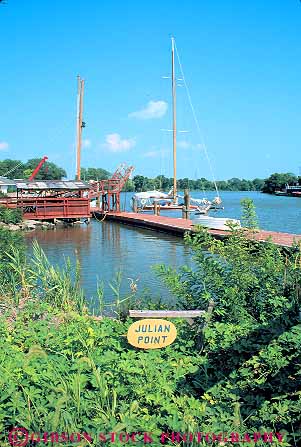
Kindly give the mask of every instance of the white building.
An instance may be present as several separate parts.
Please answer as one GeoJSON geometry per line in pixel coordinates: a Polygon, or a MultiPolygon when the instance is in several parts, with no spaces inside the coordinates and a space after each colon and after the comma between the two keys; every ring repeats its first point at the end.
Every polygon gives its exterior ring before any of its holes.
{"type": "Polygon", "coordinates": [[[14,180],[9,179],[5,177],[0,176],[0,191],[5,194],[7,194],[8,187],[11,186],[16,186],[16,184],[14,180]]]}

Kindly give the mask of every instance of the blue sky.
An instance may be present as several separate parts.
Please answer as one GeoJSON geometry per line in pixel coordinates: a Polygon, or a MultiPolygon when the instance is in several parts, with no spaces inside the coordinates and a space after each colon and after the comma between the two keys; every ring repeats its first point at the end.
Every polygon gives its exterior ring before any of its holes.
{"type": "MultiPolygon", "coordinates": [[[[0,5],[0,117],[0,160],[7,158],[25,159],[47,155],[49,159],[66,169],[70,178],[74,178],[75,168],[76,103],[76,77],[78,73],[85,79],[84,122],[82,165],[104,168],[112,172],[121,161],[134,164],[137,174],[172,176],[172,134],[160,129],[171,129],[171,82],[161,77],[170,75],[170,36],[175,36],[186,78],[215,174],[216,179],[265,177],[274,172],[299,172],[301,160],[301,2],[297,0],[254,0],[249,2],[233,0],[188,0],[181,2],[166,0],[141,1],[51,0],[6,0],[6,5],[0,5]]],[[[178,87],[178,128],[189,132],[178,134],[178,177],[212,177],[192,118],[184,88],[178,87]]]]}

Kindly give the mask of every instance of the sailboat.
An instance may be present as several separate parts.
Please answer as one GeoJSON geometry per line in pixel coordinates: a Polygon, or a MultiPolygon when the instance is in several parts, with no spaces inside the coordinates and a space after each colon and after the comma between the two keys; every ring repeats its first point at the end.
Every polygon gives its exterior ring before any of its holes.
{"type": "MultiPolygon", "coordinates": [[[[182,210],[184,203],[184,196],[179,195],[177,189],[177,126],[176,103],[176,83],[175,60],[175,40],[173,36],[171,39],[171,56],[172,74],[171,78],[172,94],[172,123],[173,145],[173,188],[167,193],[155,190],[137,193],[132,197],[132,209],[137,212],[153,210],[155,206],[159,205],[161,210],[182,210]]],[[[217,196],[211,201],[206,198],[198,199],[190,198],[190,210],[195,211],[199,214],[206,214],[212,208],[216,209],[221,208],[221,200],[215,183],[217,194],[217,196]]],[[[184,76],[182,71],[182,76],[184,81],[184,76]]],[[[189,93],[188,93],[190,102],[191,102],[189,93]]],[[[194,118],[196,119],[195,113],[194,118]]]]}

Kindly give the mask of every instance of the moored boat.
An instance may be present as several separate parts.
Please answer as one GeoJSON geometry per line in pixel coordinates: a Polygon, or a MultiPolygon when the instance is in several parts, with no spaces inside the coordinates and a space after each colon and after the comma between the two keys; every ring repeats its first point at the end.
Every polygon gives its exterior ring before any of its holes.
{"type": "Polygon", "coordinates": [[[241,225],[240,220],[236,219],[228,218],[218,218],[207,216],[200,216],[192,220],[195,226],[196,225],[201,225],[207,228],[212,229],[225,230],[229,230],[229,224],[235,224],[239,226],[240,227],[241,225]]]}

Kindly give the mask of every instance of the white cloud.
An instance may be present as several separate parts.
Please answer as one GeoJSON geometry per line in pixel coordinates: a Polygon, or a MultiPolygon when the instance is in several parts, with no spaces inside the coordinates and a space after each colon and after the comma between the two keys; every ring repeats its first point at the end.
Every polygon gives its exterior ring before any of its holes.
{"type": "Polygon", "coordinates": [[[112,152],[124,152],[129,150],[133,147],[135,146],[136,142],[134,138],[124,139],[122,139],[120,135],[117,133],[114,133],[106,135],[105,142],[102,146],[112,152]]]}
{"type": "Polygon", "coordinates": [[[8,143],[4,141],[0,141],[0,151],[4,151],[8,150],[9,146],[9,145],[8,143]]]}
{"type": "Polygon", "coordinates": [[[157,119],[163,117],[166,113],[168,108],[168,104],[164,101],[158,100],[160,101],[149,101],[145,108],[142,109],[131,113],[128,115],[130,118],[143,119],[141,120],[153,119],[157,119]]]}
{"type": "Polygon", "coordinates": [[[82,143],[82,147],[85,148],[87,148],[91,146],[91,140],[89,139],[83,139],[82,143]]]}

